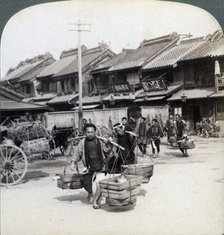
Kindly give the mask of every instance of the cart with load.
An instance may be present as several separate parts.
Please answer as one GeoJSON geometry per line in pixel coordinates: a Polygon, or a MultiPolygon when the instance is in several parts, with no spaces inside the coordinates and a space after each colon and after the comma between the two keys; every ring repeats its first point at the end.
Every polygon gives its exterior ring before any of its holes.
{"type": "Polygon", "coordinates": [[[44,129],[40,123],[36,122],[23,122],[21,123],[14,124],[9,127],[4,126],[0,126],[0,134],[1,138],[0,147],[0,185],[13,185],[18,183],[22,180],[25,175],[27,171],[28,163],[32,157],[37,156],[43,159],[52,159],[54,154],[54,141],[49,133],[44,129]]]}

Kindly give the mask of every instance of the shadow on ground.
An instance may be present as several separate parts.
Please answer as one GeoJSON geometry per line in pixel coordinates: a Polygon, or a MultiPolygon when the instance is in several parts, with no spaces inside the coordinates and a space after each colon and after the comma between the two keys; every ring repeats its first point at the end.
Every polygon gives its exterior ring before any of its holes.
{"type": "Polygon", "coordinates": [[[89,204],[88,200],[87,199],[87,193],[85,192],[78,192],[78,193],[71,195],[60,196],[55,198],[56,199],[60,201],[71,202],[76,201],[80,201],[84,204],[89,204]]]}
{"type": "Polygon", "coordinates": [[[25,176],[24,179],[25,180],[35,179],[38,180],[39,178],[48,177],[49,175],[48,173],[41,171],[37,170],[39,171],[28,171],[25,176]]]}

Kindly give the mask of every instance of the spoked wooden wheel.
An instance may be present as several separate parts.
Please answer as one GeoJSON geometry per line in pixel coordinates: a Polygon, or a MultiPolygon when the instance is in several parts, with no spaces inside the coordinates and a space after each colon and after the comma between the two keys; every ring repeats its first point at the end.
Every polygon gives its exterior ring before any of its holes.
{"type": "Polygon", "coordinates": [[[12,185],[16,184],[22,180],[26,173],[28,164],[26,155],[25,154],[20,148],[14,145],[7,144],[3,144],[1,145],[0,146],[0,185],[6,186],[8,185],[12,185]]]}

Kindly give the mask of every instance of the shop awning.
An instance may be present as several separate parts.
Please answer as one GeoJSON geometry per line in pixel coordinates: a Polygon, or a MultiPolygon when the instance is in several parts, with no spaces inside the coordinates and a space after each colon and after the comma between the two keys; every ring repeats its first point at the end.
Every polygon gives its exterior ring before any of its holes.
{"type": "Polygon", "coordinates": [[[173,95],[172,97],[167,100],[170,101],[175,101],[182,100],[183,98],[183,96],[185,96],[187,100],[198,99],[209,98],[215,91],[215,89],[213,88],[197,88],[193,89],[183,89],[174,94],[173,95]]]}
{"type": "Polygon", "coordinates": [[[48,102],[47,104],[52,104],[65,103],[69,103],[76,99],[78,99],[78,94],[68,94],[70,95],[65,95],[57,96],[49,101],[48,102]]]}
{"type": "Polygon", "coordinates": [[[49,107],[41,105],[30,103],[23,102],[9,101],[1,101],[1,103],[0,110],[3,111],[15,111],[32,110],[49,110],[49,107]]]}
{"type": "Polygon", "coordinates": [[[117,101],[128,100],[133,100],[135,99],[135,95],[132,93],[122,94],[118,94],[112,93],[103,98],[103,101],[109,101],[113,100],[117,101]]]}
{"type": "Polygon", "coordinates": [[[214,93],[208,97],[211,98],[219,98],[224,97],[224,90],[220,91],[216,92],[218,93],[214,93]]]}
{"type": "MultiPolygon", "coordinates": [[[[83,105],[82,109],[83,108],[85,110],[92,109],[96,108],[100,106],[100,104],[93,104],[91,105],[83,105]]],[[[79,106],[72,108],[72,110],[78,110],[79,108],[79,106]]]]}
{"type": "Polygon", "coordinates": [[[138,102],[151,101],[161,100],[167,97],[165,96],[154,96],[156,97],[152,97],[140,98],[136,98],[135,102],[138,102]]]}

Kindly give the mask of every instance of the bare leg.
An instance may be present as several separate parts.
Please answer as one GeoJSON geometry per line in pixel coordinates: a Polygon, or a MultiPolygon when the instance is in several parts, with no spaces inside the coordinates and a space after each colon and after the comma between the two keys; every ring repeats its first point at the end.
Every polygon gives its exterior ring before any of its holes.
{"type": "Polygon", "coordinates": [[[99,209],[100,207],[100,201],[102,193],[100,189],[98,187],[94,196],[93,205],[94,210],[95,209],[99,209]]]}

